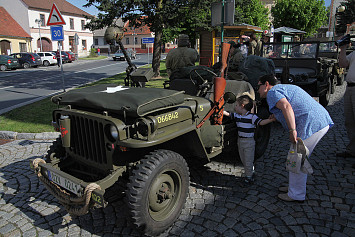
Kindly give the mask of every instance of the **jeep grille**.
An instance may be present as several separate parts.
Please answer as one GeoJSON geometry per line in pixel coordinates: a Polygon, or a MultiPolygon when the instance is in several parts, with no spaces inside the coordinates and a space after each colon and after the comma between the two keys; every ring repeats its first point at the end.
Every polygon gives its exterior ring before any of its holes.
{"type": "Polygon", "coordinates": [[[85,160],[89,161],[91,163],[108,164],[107,160],[105,144],[104,130],[104,126],[102,122],[91,119],[92,118],[83,117],[75,115],[70,115],[71,123],[71,140],[72,147],[71,152],[85,160]]]}

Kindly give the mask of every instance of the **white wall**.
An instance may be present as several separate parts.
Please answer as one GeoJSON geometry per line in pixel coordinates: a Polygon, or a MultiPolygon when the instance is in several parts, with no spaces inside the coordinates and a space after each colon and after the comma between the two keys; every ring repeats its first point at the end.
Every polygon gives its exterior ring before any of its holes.
{"type": "MultiPolygon", "coordinates": [[[[69,40],[69,36],[74,36],[77,32],[79,39],[78,52],[79,56],[84,56],[88,55],[90,48],[93,43],[93,34],[89,29],[82,30],[81,25],[81,20],[84,20],[87,24],[87,19],[80,17],[64,15],[63,16],[66,25],[63,26],[64,33],[63,50],[67,51],[70,49],[69,40]],[[74,29],[70,29],[70,18],[74,19],[74,29]],[[86,40],[86,45],[87,45],[86,49],[83,49],[82,40],[86,40]]],[[[33,37],[32,44],[34,49],[38,48],[37,47],[37,41],[39,37],[39,31],[38,24],[34,22],[36,19],[40,19],[40,14],[44,14],[46,23],[47,25],[49,14],[48,12],[42,12],[34,10],[28,10],[29,16],[28,15],[29,20],[29,24],[31,29],[31,36],[33,37]]],[[[49,26],[41,26],[41,37],[46,37],[51,39],[50,28],[49,26]]],[[[57,41],[52,41],[53,50],[57,50],[58,46],[57,41]]]]}

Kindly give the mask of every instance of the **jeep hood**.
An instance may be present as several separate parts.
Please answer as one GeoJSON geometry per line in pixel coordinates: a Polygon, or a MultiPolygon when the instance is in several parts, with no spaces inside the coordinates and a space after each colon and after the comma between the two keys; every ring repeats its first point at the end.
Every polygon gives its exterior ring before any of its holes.
{"type": "Polygon", "coordinates": [[[52,97],[52,102],[61,105],[70,105],[77,108],[87,108],[102,111],[106,111],[119,114],[123,114],[123,110],[126,110],[127,116],[134,117],[144,116],[151,113],[176,106],[184,103],[184,92],[182,91],[169,90],[160,88],[140,88],[121,86],[114,84],[107,84],[103,85],[99,85],[80,89],[75,89],[59,95],[52,97]]]}

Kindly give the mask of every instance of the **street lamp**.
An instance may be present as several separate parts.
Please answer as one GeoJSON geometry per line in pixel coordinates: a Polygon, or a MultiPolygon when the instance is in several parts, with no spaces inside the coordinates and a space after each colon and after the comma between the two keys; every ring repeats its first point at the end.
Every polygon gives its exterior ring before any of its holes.
{"type": "Polygon", "coordinates": [[[336,31],[336,29],[335,31],[337,19],[336,17],[338,13],[341,13],[345,11],[345,6],[341,5],[341,6],[336,7],[336,10],[334,16],[333,31],[332,37],[334,41],[336,31]]]}
{"type": "Polygon", "coordinates": [[[40,42],[41,52],[43,52],[42,46],[41,33],[40,31],[41,27],[40,28],[42,21],[41,19],[37,19],[36,18],[35,23],[37,23],[39,28],[39,32],[40,42]]]}
{"type": "Polygon", "coordinates": [[[135,27],[131,27],[132,30],[133,28],[133,35],[132,33],[133,37],[133,43],[134,49],[133,49],[135,52],[135,34],[136,36],[135,31],[135,27]]]}

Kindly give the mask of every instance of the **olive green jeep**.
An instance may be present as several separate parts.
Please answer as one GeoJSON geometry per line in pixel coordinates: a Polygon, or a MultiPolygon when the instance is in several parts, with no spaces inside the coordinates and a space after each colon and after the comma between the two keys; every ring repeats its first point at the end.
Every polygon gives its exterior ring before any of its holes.
{"type": "MultiPolygon", "coordinates": [[[[112,85],[99,85],[70,91],[52,98],[53,102],[64,107],[53,111],[53,127],[62,134],[51,146],[45,159],[35,159],[31,164],[37,175],[47,188],[72,215],[84,215],[93,207],[101,208],[106,206],[111,197],[110,188],[123,183],[125,199],[133,225],[146,235],[158,235],[172,225],[181,213],[188,194],[189,186],[189,175],[188,160],[205,164],[218,155],[228,154],[237,155],[237,129],[234,122],[220,116],[226,102],[233,103],[236,96],[247,93],[254,98],[254,88],[246,81],[225,80],[204,67],[191,70],[190,78],[180,78],[168,81],[165,88],[147,88],[112,85]],[[210,75],[202,77],[203,72],[210,75]],[[217,79],[222,85],[216,85],[217,79]]],[[[263,126],[257,129],[256,142],[256,156],[260,157],[264,152],[268,144],[270,133],[270,126],[263,126]]],[[[258,106],[258,115],[263,118],[268,117],[267,108],[258,106]]],[[[226,104],[228,110],[233,111],[233,104],[226,104]]]]}

